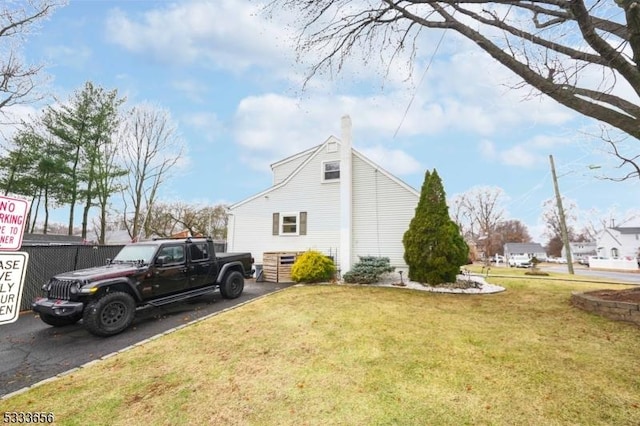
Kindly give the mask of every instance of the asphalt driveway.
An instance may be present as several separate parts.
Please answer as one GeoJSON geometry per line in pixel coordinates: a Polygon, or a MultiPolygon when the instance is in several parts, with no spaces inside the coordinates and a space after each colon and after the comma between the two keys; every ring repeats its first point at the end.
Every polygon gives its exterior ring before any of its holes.
{"type": "Polygon", "coordinates": [[[94,336],[84,329],[81,323],[65,327],[57,328],[46,325],[32,312],[23,313],[16,322],[0,326],[0,397],[54,376],[128,347],[139,342],[200,318],[238,305],[248,301],[291,285],[284,283],[257,283],[247,279],[242,297],[232,300],[223,299],[218,292],[183,303],[138,312],[132,326],[120,334],[105,338],[94,336]]]}

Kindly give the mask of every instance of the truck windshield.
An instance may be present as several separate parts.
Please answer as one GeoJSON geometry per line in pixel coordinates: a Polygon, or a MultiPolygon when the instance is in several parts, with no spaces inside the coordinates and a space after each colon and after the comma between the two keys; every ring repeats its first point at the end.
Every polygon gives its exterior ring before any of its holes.
{"type": "Polygon", "coordinates": [[[131,245],[123,247],[121,251],[117,254],[113,260],[114,263],[130,262],[134,262],[141,261],[146,264],[149,264],[156,250],[157,246],[153,245],[131,245]]]}

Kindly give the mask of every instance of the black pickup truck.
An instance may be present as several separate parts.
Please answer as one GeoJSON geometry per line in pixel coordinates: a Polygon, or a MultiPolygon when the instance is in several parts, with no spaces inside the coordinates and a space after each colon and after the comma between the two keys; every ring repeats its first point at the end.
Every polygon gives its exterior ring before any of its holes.
{"type": "Polygon", "coordinates": [[[112,259],[107,259],[107,265],[62,273],[52,278],[43,287],[46,297],[36,299],[32,305],[33,310],[38,313],[42,321],[53,326],[63,326],[75,323],[82,319],[85,327],[94,335],[105,336],[117,334],[124,330],[132,323],[136,310],[169,304],[210,293],[218,289],[223,297],[232,299],[240,296],[244,288],[244,279],[253,276],[251,253],[215,253],[213,242],[210,238],[188,238],[184,239],[159,239],[128,244],[112,259]]]}

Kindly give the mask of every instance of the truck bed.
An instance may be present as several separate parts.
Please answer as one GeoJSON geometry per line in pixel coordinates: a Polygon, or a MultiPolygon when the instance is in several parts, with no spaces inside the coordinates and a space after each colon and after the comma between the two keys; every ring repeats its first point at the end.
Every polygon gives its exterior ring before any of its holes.
{"type": "Polygon", "coordinates": [[[216,259],[219,263],[219,264],[223,264],[236,261],[240,261],[243,265],[245,272],[245,277],[248,278],[253,275],[254,269],[252,268],[253,260],[251,253],[247,252],[241,253],[215,253],[216,259]]]}

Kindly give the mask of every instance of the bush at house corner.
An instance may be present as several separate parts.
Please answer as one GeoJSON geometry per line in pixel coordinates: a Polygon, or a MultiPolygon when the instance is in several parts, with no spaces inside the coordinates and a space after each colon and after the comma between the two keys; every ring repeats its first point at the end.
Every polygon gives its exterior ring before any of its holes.
{"type": "Polygon", "coordinates": [[[451,220],[446,202],[446,195],[440,178],[435,168],[432,172],[426,171],[419,202],[413,219],[403,237],[404,251],[404,259],[409,267],[409,280],[434,285],[455,282],[461,266],[467,263],[469,248],[461,235],[457,224],[451,220]]]}

